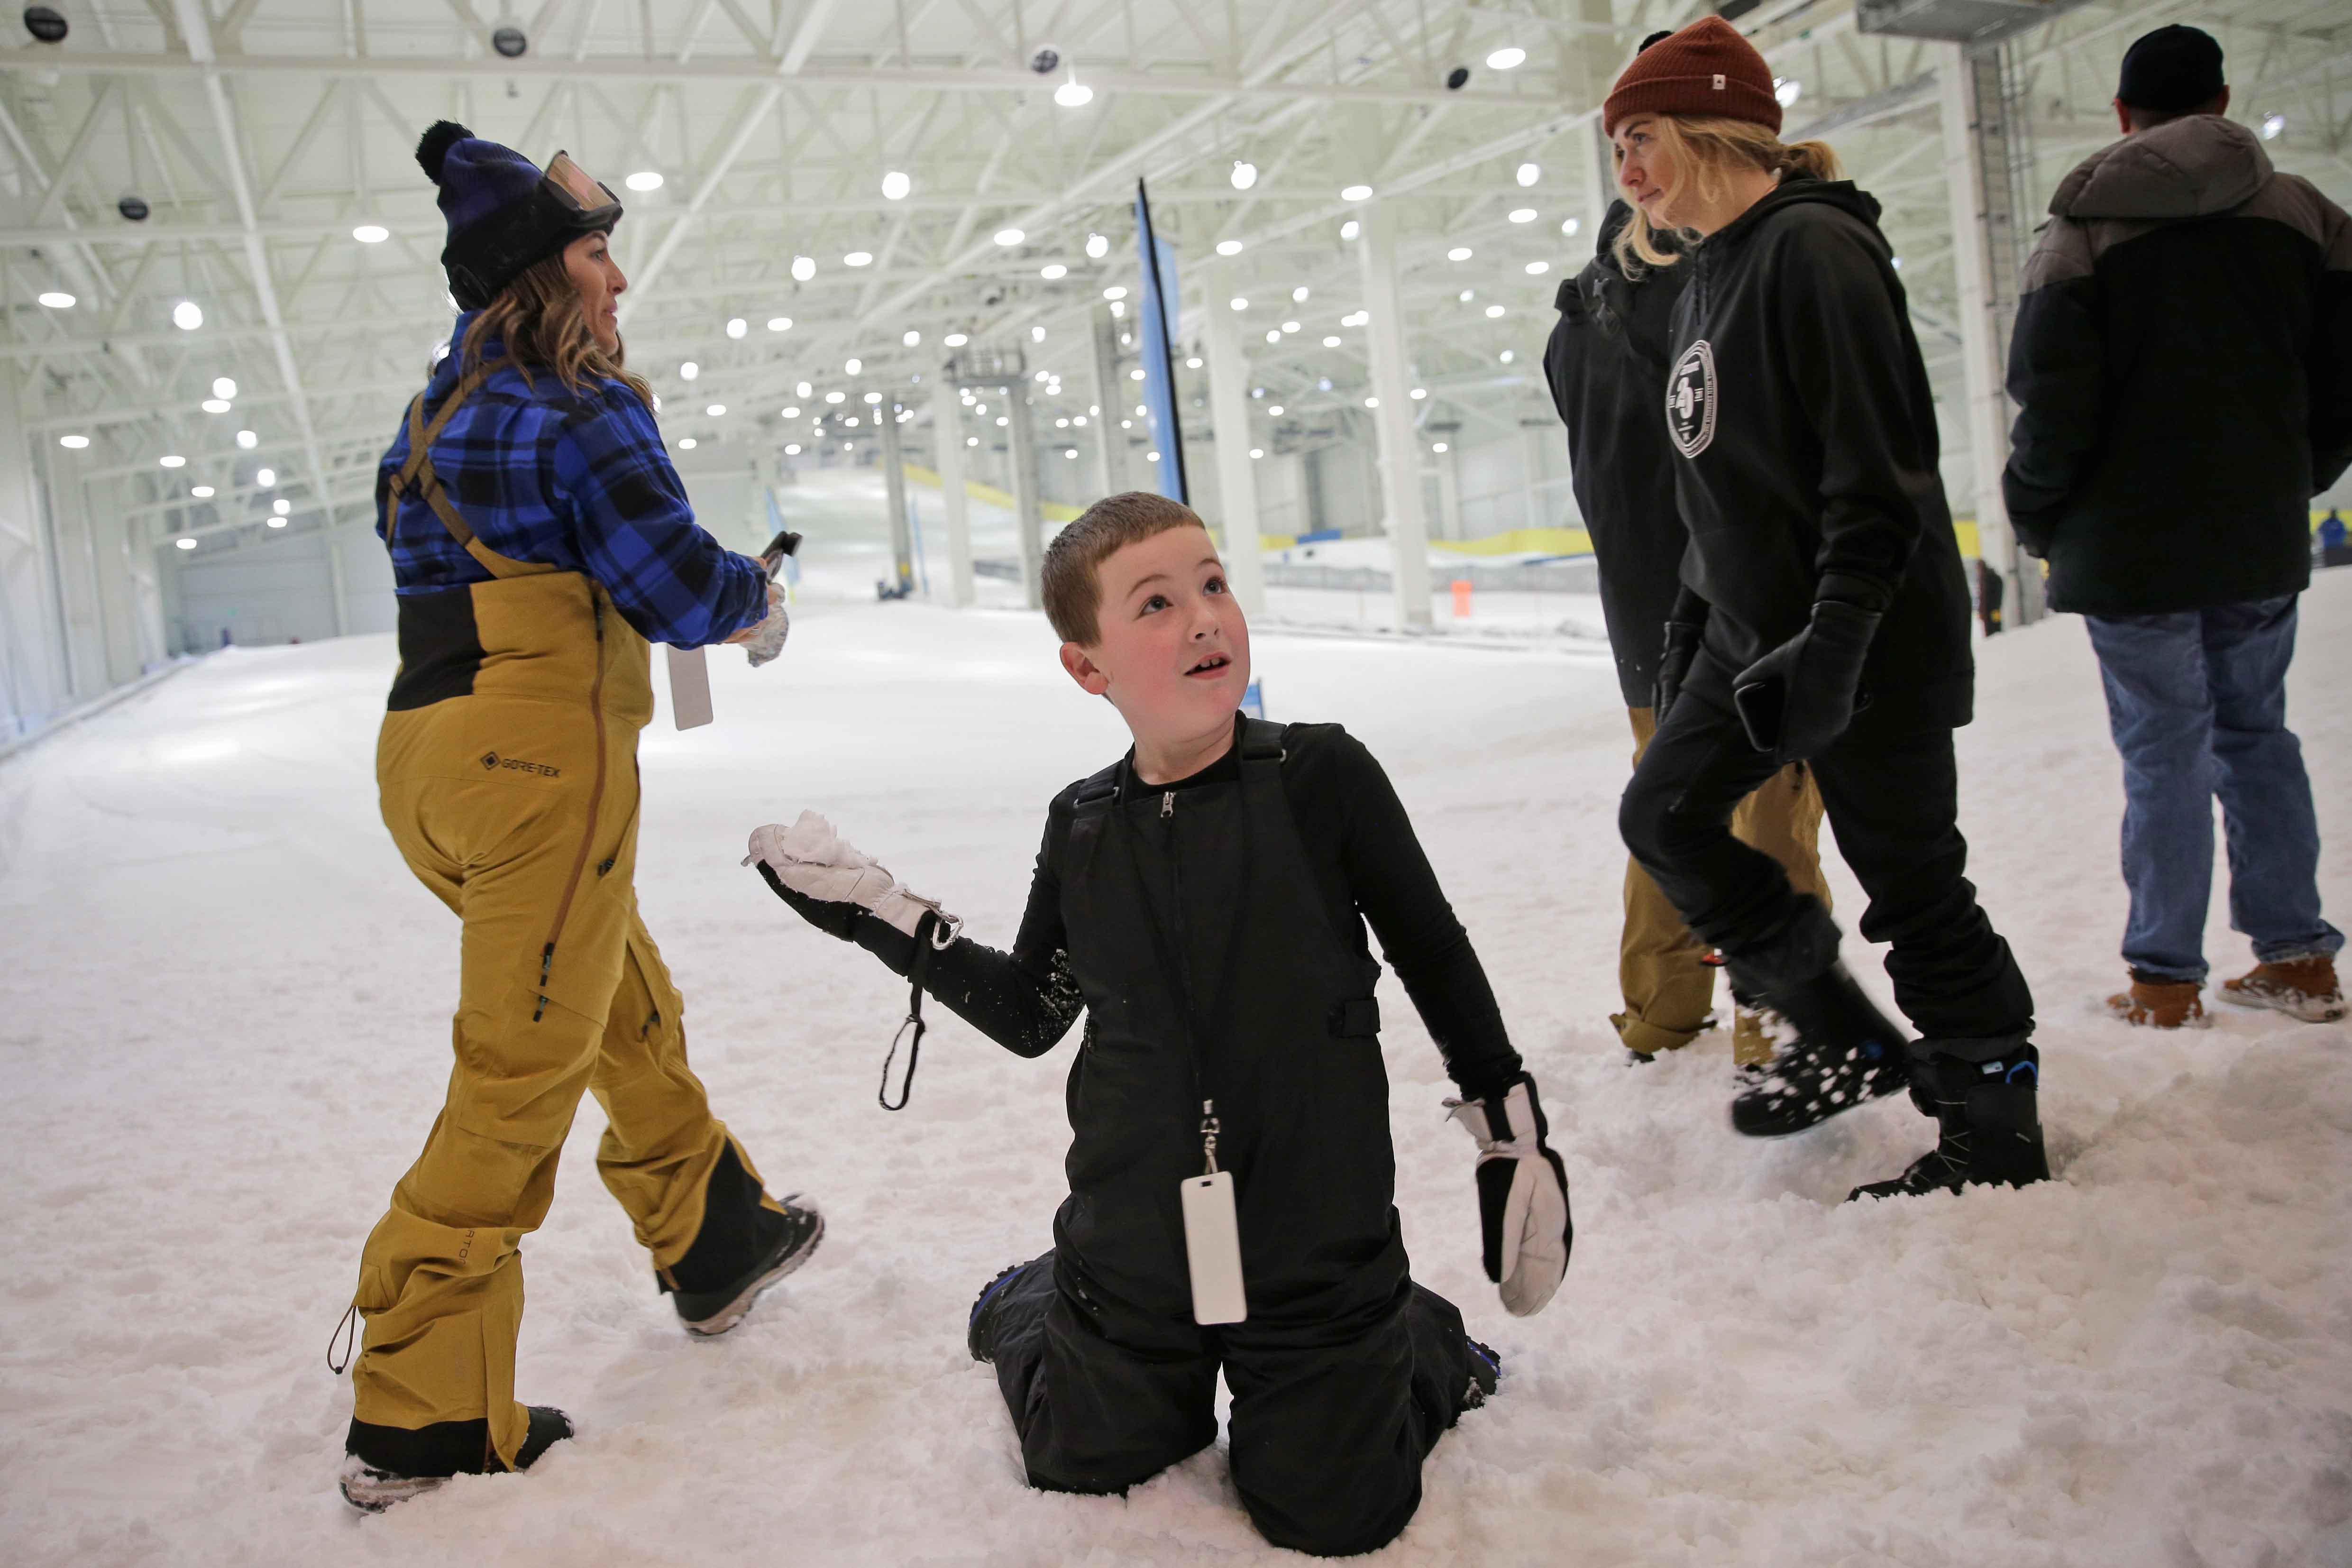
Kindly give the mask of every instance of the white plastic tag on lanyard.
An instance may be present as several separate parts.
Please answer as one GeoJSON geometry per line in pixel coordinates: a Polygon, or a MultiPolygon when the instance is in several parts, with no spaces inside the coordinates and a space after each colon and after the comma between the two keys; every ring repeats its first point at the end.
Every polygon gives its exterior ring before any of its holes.
{"type": "Polygon", "coordinates": [[[1246,1309],[1232,1173],[1223,1171],[1185,1179],[1180,1186],[1182,1217],[1195,1321],[1202,1326],[1245,1321],[1246,1309]]]}
{"type": "Polygon", "coordinates": [[[676,728],[682,731],[711,723],[714,716],[705,651],[701,647],[686,650],[673,646],[667,647],[671,704],[676,728]]]}

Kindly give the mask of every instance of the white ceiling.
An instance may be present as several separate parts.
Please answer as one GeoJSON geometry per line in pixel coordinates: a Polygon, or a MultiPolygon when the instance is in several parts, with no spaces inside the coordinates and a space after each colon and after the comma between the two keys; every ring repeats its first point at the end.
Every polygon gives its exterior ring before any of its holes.
{"type": "MultiPolygon", "coordinates": [[[[1366,183],[1397,213],[1413,374],[1433,390],[1420,417],[1475,441],[1549,417],[1539,367],[1556,281],[1588,258],[1598,195],[1591,110],[1642,35],[1699,14],[1684,0],[79,0],[66,44],[47,47],[0,20],[0,374],[16,378],[22,417],[44,439],[86,434],[89,447],[49,456],[82,477],[128,479],[123,505],[146,516],[210,482],[221,529],[250,521],[252,468],[268,462],[300,512],[365,508],[376,458],[452,317],[436,260],[444,228],[411,149],[425,124],[450,116],[542,162],[561,147],[617,188],[629,173],[659,172],[658,191],[630,193],[615,247],[635,284],[625,324],[631,363],[662,392],[669,435],[790,440],[794,389],[899,392],[937,376],[950,331],[1022,350],[1065,385],[1048,420],[1089,404],[1087,313],[1136,271],[1129,201],[1139,174],[1182,264],[1187,317],[1244,297],[1253,376],[1290,421],[1269,443],[1359,415],[1366,357],[1341,187],[1366,183]],[[524,28],[530,51],[510,61],[490,46],[497,26],[524,28]],[[220,375],[238,384],[230,414],[200,410],[220,375]],[[1072,74],[1094,94],[1078,109],[1054,100],[1072,74]],[[203,309],[196,331],[173,325],[181,300],[203,309]],[[1259,171],[1246,194],[1230,181],[1236,159],[1259,171]],[[1048,45],[1064,63],[1042,77],[1029,64],[1048,45]],[[890,170],[909,176],[910,195],[883,197],[890,170]],[[1514,70],[1485,63],[1506,47],[1527,51],[1514,70]],[[116,210],[132,194],[152,209],[142,224],[116,210]],[[36,302],[48,289],[75,294],[71,310],[36,302]]],[[[2203,25],[2228,48],[2238,117],[2285,116],[2273,156],[2340,195],[2352,186],[2352,11],[2337,0],[2222,0],[2227,12],[2157,3],[2083,5],[2020,41],[2032,108],[2036,204],[2066,166],[2115,134],[2106,106],[2124,45],[2163,20],[2203,25]]],[[[1855,178],[1882,199],[1939,389],[1955,371],[1949,211],[1931,75],[1947,48],[1860,35],[1846,0],[1770,0],[1740,20],[1801,94],[1787,116],[1791,138],[1825,115],[1855,178]]]]}

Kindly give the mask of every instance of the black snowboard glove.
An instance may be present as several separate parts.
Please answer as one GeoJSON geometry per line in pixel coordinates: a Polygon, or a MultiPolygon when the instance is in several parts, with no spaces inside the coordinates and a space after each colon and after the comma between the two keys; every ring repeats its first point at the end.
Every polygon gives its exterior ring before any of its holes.
{"type": "Polygon", "coordinates": [[[1503,1303],[1512,1315],[1529,1316],[1545,1307],[1565,1277],[1573,1235],[1564,1166],[1545,1141],[1548,1130],[1531,1076],[1522,1071],[1505,1090],[1475,1100],[1446,1101],[1449,1112],[1471,1132],[1479,1148],[1475,1172],[1481,1215],[1485,1270],[1498,1286],[1503,1303]]]}
{"type": "Polygon", "coordinates": [[[1782,764],[1811,759],[1829,748],[1844,731],[1865,700],[1859,691],[1863,668],[1881,615],[1839,600],[1824,599],[1815,603],[1809,626],[1740,672],[1734,682],[1734,703],[1752,744],[1782,764]]]}
{"type": "Polygon", "coordinates": [[[1676,699],[1695,657],[1700,647],[1704,633],[1704,623],[1673,618],[1666,623],[1664,644],[1654,686],[1653,715],[1654,723],[1662,725],[1676,699]]]}

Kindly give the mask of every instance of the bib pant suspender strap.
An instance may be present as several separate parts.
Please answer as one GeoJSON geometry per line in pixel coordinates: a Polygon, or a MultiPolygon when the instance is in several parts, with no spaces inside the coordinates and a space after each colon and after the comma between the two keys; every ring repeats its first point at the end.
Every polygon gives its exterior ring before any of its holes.
{"type": "Polygon", "coordinates": [[[500,554],[483,544],[449,500],[430,458],[430,443],[438,438],[459,406],[483,384],[493,366],[482,366],[462,377],[451,390],[428,426],[424,418],[425,393],[413,399],[408,415],[409,454],[402,468],[387,483],[385,537],[389,546],[396,525],[397,502],[411,491],[422,497],[454,539],[493,576],[501,579],[541,574],[562,570],[553,564],[517,561],[500,554]]]}

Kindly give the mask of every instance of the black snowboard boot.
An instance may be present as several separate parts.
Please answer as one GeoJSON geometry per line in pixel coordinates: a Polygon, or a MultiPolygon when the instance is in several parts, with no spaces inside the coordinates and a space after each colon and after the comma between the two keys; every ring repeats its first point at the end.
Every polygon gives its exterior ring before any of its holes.
{"type": "Polygon", "coordinates": [[[1465,1337],[1469,1351],[1469,1384],[1459,1408],[1464,1411],[1479,1408],[1497,1391],[1501,1369],[1499,1353],[1486,1343],[1465,1337]]]}
{"type": "Polygon", "coordinates": [[[1773,1137],[1797,1132],[1875,1098],[1905,1089],[1910,1083],[1906,1038],[1864,994],[1841,963],[1809,980],[1769,989],[1762,999],[1797,1031],[1797,1040],[1781,1047],[1768,1068],[1742,1088],[1731,1106],[1735,1130],[1748,1136],[1773,1137]]]}
{"type": "Polygon", "coordinates": [[[1029,1264],[1014,1264],[1000,1271],[978,1295],[968,1317],[967,1346],[973,1361],[983,1363],[992,1363],[994,1323],[997,1314],[989,1309],[1002,1298],[1007,1284],[1029,1264]]]}
{"type": "MultiPolygon", "coordinates": [[[[348,1503],[366,1512],[381,1512],[394,1504],[435,1489],[455,1474],[500,1473],[506,1470],[489,1446],[487,1419],[442,1422],[414,1429],[381,1426],[352,1419],[339,1485],[348,1503]]],[[[525,1471],[554,1444],[574,1435],[575,1428],[564,1412],[550,1406],[530,1406],[528,1433],[512,1468],[525,1471]]]]}
{"type": "Polygon", "coordinates": [[[722,1150],[707,1184],[705,1221],[686,1255],[668,1269],[656,1271],[662,1291],[672,1293],[674,1305],[686,1331],[701,1338],[728,1332],[746,1316],[761,1294],[802,1266],[816,1249],[824,1232],[824,1219],[815,1207],[797,1203],[798,1194],[789,1194],[776,1209],[764,1205],[761,1185],[742,1165],[730,1141],[722,1150]]]}
{"type": "Polygon", "coordinates": [[[2050,1178],[2037,1108],[2038,1050],[2022,1044],[1998,1060],[1979,1062],[1938,1055],[1915,1074],[1914,1100],[1929,1099],[1940,1130],[1937,1144],[1899,1177],[1854,1188],[1848,1200],[1920,1194],[1938,1191],[1957,1193],[1969,1184],[2021,1186],[2050,1178]]]}

